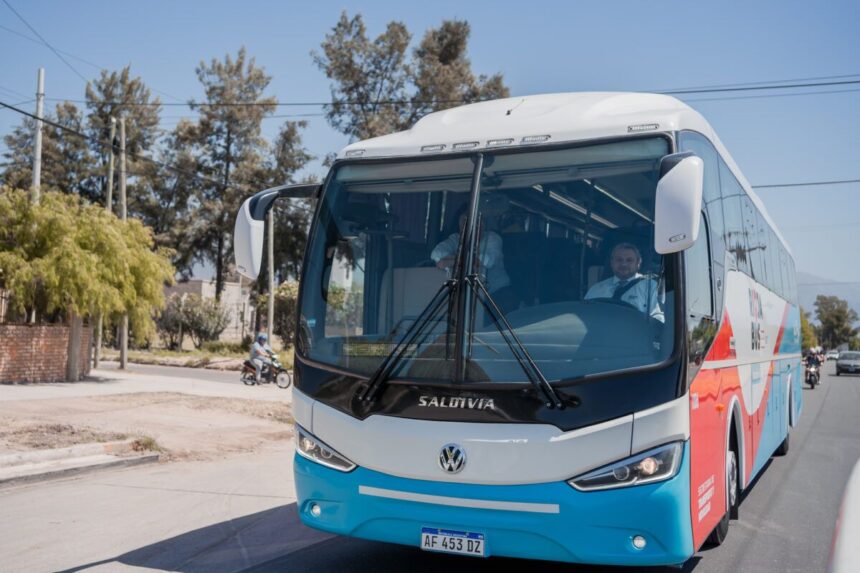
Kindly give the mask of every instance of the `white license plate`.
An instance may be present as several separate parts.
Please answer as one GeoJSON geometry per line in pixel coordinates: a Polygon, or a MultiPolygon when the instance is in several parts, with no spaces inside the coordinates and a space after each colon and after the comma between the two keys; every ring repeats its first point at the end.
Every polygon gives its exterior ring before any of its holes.
{"type": "Polygon", "coordinates": [[[481,533],[469,532],[435,528],[423,527],[421,531],[421,550],[485,557],[485,536],[481,533]]]}

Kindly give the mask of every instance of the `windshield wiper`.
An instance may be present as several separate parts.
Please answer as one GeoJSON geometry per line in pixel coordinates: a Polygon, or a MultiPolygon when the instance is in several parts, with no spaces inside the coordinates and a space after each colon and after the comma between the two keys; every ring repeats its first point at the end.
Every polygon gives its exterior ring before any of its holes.
{"type": "Polygon", "coordinates": [[[374,399],[393,371],[397,367],[406,351],[422,333],[433,321],[445,302],[449,299],[457,281],[450,278],[442,284],[428,304],[424,308],[417,318],[407,330],[395,347],[386,357],[369,379],[368,384],[359,396],[359,400],[370,402],[374,399]]]}
{"type": "Polygon", "coordinates": [[[564,405],[560,398],[534,361],[516,334],[513,328],[485,286],[479,275],[474,274],[467,277],[467,281],[475,291],[476,298],[479,298],[484,307],[491,316],[497,329],[500,333],[531,383],[548,398],[547,407],[563,409],[564,405]]]}

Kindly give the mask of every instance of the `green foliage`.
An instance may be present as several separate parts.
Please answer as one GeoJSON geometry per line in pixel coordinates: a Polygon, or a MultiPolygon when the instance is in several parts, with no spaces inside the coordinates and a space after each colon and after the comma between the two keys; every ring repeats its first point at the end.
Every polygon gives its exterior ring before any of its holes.
{"type": "Polygon", "coordinates": [[[173,350],[181,349],[184,336],[187,332],[187,328],[182,311],[183,301],[180,294],[173,294],[167,298],[163,309],[155,319],[158,334],[166,348],[173,350]]]}
{"type": "Polygon", "coordinates": [[[196,348],[200,349],[205,342],[216,340],[229,324],[230,320],[230,312],[219,301],[192,294],[184,297],[181,309],[184,325],[196,348]]]}
{"type": "Polygon", "coordinates": [[[327,119],[334,129],[357,139],[365,139],[409,128],[419,118],[426,113],[480,100],[506,97],[510,94],[500,74],[475,77],[466,54],[470,27],[466,21],[444,21],[439,28],[428,30],[409,60],[407,53],[411,36],[404,24],[396,21],[389,22],[384,32],[372,41],[367,37],[365,25],[360,14],[350,18],[344,11],[337,23],[321,45],[322,53],[312,53],[315,64],[334,82],[331,88],[332,103],[327,110],[327,119]]]}
{"type": "Polygon", "coordinates": [[[809,312],[801,309],[801,326],[802,348],[804,352],[809,349],[816,347],[819,345],[814,326],[809,321],[809,312]]]}
{"type": "Polygon", "coordinates": [[[847,343],[856,336],[860,330],[853,326],[859,319],[857,312],[849,307],[847,301],[834,296],[818,295],[815,302],[816,314],[819,324],[817,331],[818,338],[823,346],[828,349],[835,348],[841,344],[847,343]]]}
{"type": "Polygon", "coordinates": [[[246,338],[248,339],[241,342],[211,341],[204,342],[201,348],[204,351],[219,355],[228,355],[245,354],[249,352],[251,347],[250,338],[246,338]]]}
{"type": "MultiPolygon", "coordinates": [[[[153,175],[156,166],[145,160],[145,155],[155,147],[160,133],[159,127],[161,107],[159,98],[152,96],[151,90],[140,77],[133,76],[129,64],[118,71],[101,70],[99,77],[87,83],[85,95],[87,111],[87,131],[92,158],[99,162],[100,167],[94,177],[86,197],[90,200],[104,204],[107,192],[107,167],[109,159],[110,117],[116,118],[116,151],[119,152],[119,120],[124,117],[126,125],[127,170],[131,175],[127,190],[129,213],[137,214],[136,201],[141,195],[140,189],[153,175]]],[[[114,204],[118,199],[118,175],[119,163],[117,158],[114,196],[114,204]]]]}
{"type": "Polygon", "coordinates": [[[43,318],[57,313],[96,316],[99,312],[109,317],[128,313],[134,336],[137,340],[146,340],[153,329],[152,312],[164,306],[163,285],[172,282],[174,271],[165,251],[155,251],[150,231],[137,220],[123,222],[101,208],[83,203],[78,197],[57,192],[44,192],[40,203],[32,205],[25,191],[2,188],[0,192],[0,287],[9,291],[13,305],[20,313],[33,309],[43,318]]]}
{"type": "MultiPolygon", "coordinates": [[[[95,168],[94,158],[89,154],[86,140],[71,134],[55,126],[45,123],[43,127],[41,187],[58,190],[65,193],[90,194],[90,179],[95,168]]],[[[32,185],[32,165],[35,124],[35,120],[27,117],[4,138],[6,149],[3,155],[8,162],[2,177],[4,183],[12,188],[27,189],[32,185]]],[[[67,102],[57,104],[54,114],[48,113],[45,119],[76,131],[81,131],[84,127],[84,117],[74,104],[67,102]]]]}
{"type": "MultiPolygon", "coordinates": [[[[295,327],[297,316],[297,302],[299,287],[298,281],[285,281],[279,285],[275,291],[274,318],[273,333],[281,339],[284,349],[288,349],[294,344],[295,336],[295,327]]],[[[264,315],[267,313],[268,295],[264,294],[258,297],[258,311],[264,315]]]]}

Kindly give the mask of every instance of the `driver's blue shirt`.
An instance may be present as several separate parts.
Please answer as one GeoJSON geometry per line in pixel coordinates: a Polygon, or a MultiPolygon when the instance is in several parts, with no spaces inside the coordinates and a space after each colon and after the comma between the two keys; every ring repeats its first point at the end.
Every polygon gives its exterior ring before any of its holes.
{"type": "MultiPolygon", "coordinates": [[[[627,281],[641,279],[621,296],[620,300],[628,304],[658,320],[664,322],[664,313],[659,303],[657,292],[657,285],[654,280],[646,278],[641,273],[637,273],[627,281]]],[[[585,299],[606,298],[612,298],[621,280],[614,276],[597,283],[588,290],[585,299]]]]}

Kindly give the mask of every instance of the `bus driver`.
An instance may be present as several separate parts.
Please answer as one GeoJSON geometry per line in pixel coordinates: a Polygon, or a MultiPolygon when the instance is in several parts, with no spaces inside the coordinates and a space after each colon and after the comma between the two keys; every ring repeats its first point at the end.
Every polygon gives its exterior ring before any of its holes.
{"type": "Polygon", "coordinates": [[[659,304],[657,294],[657,284],[653,279],[647,278],[639,272],[642,260],[639,249],[631,243],[623,242],[618,244],[613,248],[610,259],[610,265],[613,272],[613,276],[597,283],[592,286],[585,295],[585,299],[612,299],[626,303],[662,322],[664,321],[664,314],[659,304]]]}

